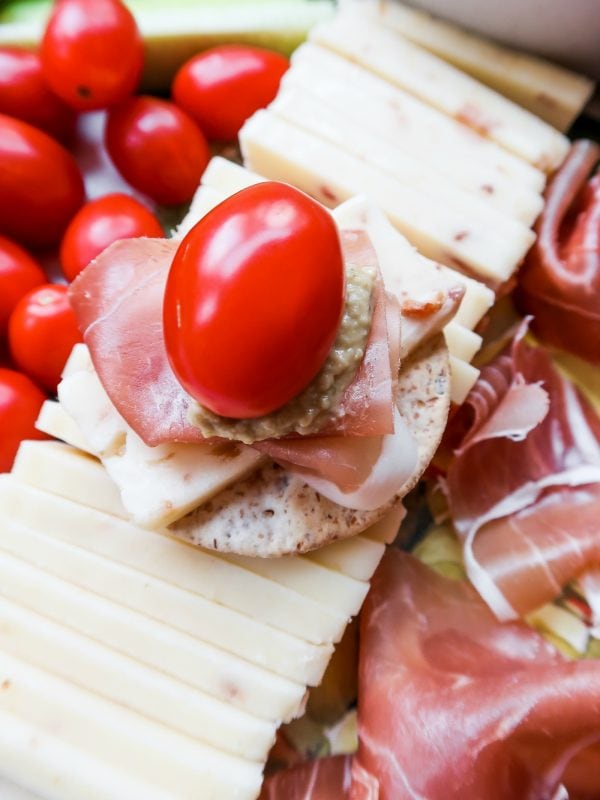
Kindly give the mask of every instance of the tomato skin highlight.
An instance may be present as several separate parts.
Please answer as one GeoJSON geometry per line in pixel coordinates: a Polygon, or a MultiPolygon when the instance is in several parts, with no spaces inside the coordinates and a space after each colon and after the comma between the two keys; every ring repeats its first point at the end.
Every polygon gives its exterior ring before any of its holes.
{"type": "Polygon", "coordinates": [[[41,61],[39,55],[21,48],[0,48],[0,113],[17,118],[44,131],[49,135],[62,141],[69,142],[75,133],[76,113],[51,91],[43,77],[41,61]]]}
{"type": "Polygon", "coordinates": [[[84,198],[84,186],[77,164],[67,150],[46,134],[32,126],[8,116],[0,115],[0,233],[32,247],[52,246],[59,241],[70,219],[81,205],[84,198]]]}
{"type": "Polygon", "coordinates": [[[291,186],[267,181],[242,190],[212,210],[185,237],[177,250],[167,282],[164,303],[164,331],[168,357],[176,376],[188,393],[215,413],[232,418],[252,418],[262,416],[284,405],[302,391],[318,373],[333,345],[343,313],[345,290],[344,264],[338,232],[332,217],[316,202],[291,186]]]}
{"type": "Polygon", "coordinates": [[[14,242],[0,235],[0,336],[6,333],[9,318],[11,313],[22,297],[34,288],[41,285],[47,281],[45,274],[39,264],[21,247],[14,242]]]}
{"type": "Polygon", "coordinates": [[[281,78],[289,66],[289,61],[278,53],[263,48],[241,45],[223,45],[208,49],[189,60],[179,69],[174,80],[172,91],[174,101],[196,121],[210,140],[225,141],[235,140],[242,125],[255,111],[268,105],[276,96],[281,78]]]}
{"type": "Polygon", "coordinates": [[[205,137],[193,120],[173,103],[148,96],[137,96],[110,111],[105,133],[105,143],[111,159],[125,180],[138,190],[162,205],[178,205],[189,201],[197,188],[202,174],[210,158],[210,152],[205,137]]]}
{"type": "Polygon", "coordinates": [[[41,407],[46,398],[43,392],[28,378],[20,373],[13,370],[0,367],[0,472],[8,472],[11,468],[20,443],[24,439],[44,439],[48,438],[34,427],[41,407]]]}
{"type": "Polygon", "coordinates": [[[41,43],[41,55],[45,77],[52,90],[75,110],[86,111],[104,108],[120,102],[133,93],[139,82],[143,63],[143,43],[132,14],[120,0],[57,0],[41,43]]]}
{"type": "Polygon", "coordinates": [[[165,235],[161,224],[148,208],[132,197],[119,193],[106,195],[83,206],[77,213],[69,225],[62,240],[60,251],[61,266],[67,279],[72,282],[82,270],[97,256],[112,243],[121,239],[142,237],[161,238],[165,235]]]}
{"type": "Polygon", "coordinates": [[[19,369],[54,395],[63,369],[74,345],[82,339],[74,313],[69,303],[66,286],[54,284],[46,284],[33,290],[23,297],[11,315],[9,322],[9,345],[12,358],[19,369]]]}

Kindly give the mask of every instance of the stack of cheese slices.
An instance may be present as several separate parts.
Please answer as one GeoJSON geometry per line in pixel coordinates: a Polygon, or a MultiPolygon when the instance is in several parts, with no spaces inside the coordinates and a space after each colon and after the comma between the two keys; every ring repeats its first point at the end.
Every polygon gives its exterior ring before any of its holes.
{"type": "MultiPolygon", "coordinates": [[[[66,368],[62,403],[46,403],[38,426],[59,441],[23,443],[12,474],[0,478],[0,774],[50,800],[251,800],[259,795],[263,767],[279,724],[302,713],[307,687],[318,684],[349,619],[358,612],[385,546],[395,535],[403,512],[400,505],[366,532],[301,556],[263,559],[209,552],[169,537],[165,526],[231,481],[256,466],[256,454],[229,463],[227,474],[195,472],[199,480],[181,481],[186,458],[174,448],[153,462],[108,407],[85,347],[78,347],[66,368]],[[70,402],[90,424],[84,433],[66,409],[70,402]]],[[[428,52],[432,50],[491,83],[501,78],[481,66],[490,54],[472,39],[457,49],[454,37],[465,36],[416,15],[380,5],[357,10],[353,5],[313,32],[310,42],[298,49],[276,102],[247,122],[240,139],[248,170],[218,157],[211,162],[178,237],[213,206],[235,191],[265,178],[291,182],[331,207],[339,225],[368,231],[389,290],[401,279],[415,293],[461,280],[466,291],[455,319],[444,329],[453,368],[453,400],[461,402],[478,374],[469,363],[481,343],[474,329],[494,301],[494,288],[509,280],[533,240],[531,226],[541,207],[545,175],[563,161],[569,142],[558,131],[428,52]]],[[[587,84],[562,73],[546,92],[563,92],[551,106],[563,125],[584,104],[587,84]]],[[[553,73],[545,64],[536,72],[526,59],[510,86],[524,103],[528,85],[553,73]]],[[[413,345],[409,317],[403,330],[405,356],[413,345]]]]}

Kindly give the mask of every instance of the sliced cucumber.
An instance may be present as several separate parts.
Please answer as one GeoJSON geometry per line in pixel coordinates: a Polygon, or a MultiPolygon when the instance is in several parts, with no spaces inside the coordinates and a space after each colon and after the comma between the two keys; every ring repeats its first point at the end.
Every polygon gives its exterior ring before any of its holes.
{"type": "MultiPolygon", "coordinates": [[[[289,54],[305,39],[311,27],[330,16],[334,9],[333,0],[172,0],[168,4],[162,0],[128,0],[128,4],[135,15],[146,44],[145,67],[142,85],[142,90],[163,92],[168,90],[172,77],[179,66],[194,54],[210,46],[223,43],[245,43],[259,45],[289,54]]],[[[52,3],[47,0],[14,0],[0,9],[0,45],[15,45],[34,49],[38,44],[52,3]]]]}

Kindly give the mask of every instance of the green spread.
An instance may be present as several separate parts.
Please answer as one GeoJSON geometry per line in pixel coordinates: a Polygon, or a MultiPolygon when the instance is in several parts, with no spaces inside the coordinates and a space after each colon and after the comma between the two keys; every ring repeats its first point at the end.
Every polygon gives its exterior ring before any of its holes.
{"type": "Polygon", "coordinates": [[[254,442],[295,433],[306,435],[316,433],[335,417],[335,410],[345,391],[352,381],[363,358],[371,325],[376,272],[374,268],[358,268],[347,264],[346,273],[346,300],[343,316],[334,345],[320,371],[310,384],[298,395],[283,406],[267,415],[252,419],[233,419],[219,416],[194,401],[190,407],[188,420],[207,437],[217,436],[250,444],[254,442]]]}

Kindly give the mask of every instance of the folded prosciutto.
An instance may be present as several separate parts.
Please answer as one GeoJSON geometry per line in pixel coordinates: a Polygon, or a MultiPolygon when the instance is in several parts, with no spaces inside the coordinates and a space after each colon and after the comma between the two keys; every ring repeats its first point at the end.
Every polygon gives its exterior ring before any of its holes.
{"type": "Polygon", "coordinates": [[[264,784],[259,800],[343,800],[349,797],[351,782],[351,758],[346,756],[336,756],[306,762],[279,772],[267,779],[264,784]]]}
{"type": "Polygon", "coordinates": [[[453,422],[454,431],[460,431],[463,438],[448,468],[446,486],[452,520],[464,544],[465,565],[470,579],[500,619],[511,619],[533,610],[556,597],[564,585],[600,560],[600,539],[597,528],[600,517],[600,420],[578,391],[553,366],[547,352],[524,342],[524,326],[509,350],[483,369],[480,378],[453,422]]]}
{"type": "Polygon", "coordinates": [[[590,141],[582,140],[574,144],[568,157],[548,187],[545,207],[536,226],[538,237],[519,275],[518,302],[524,312],[534,316],[533,329],[540,339],[546,343],[569,351],[600,366],[600,174],[586,182],[590,173],[600,158],[600,146],[590,141]]]}
{"type": "Polygon", "coordinates": [[[552,800],[558,798],[589,800],[600,795],[600,661],[569,662],[534,631],[521,622],[499,623],[469,584],[443,578],[407,554],[390,549],[378,569],[362,615],[359,678],[359,750],[352,770],[362,778],[352,786],[351,800],[364,799],[365,774],[370,774],[378,787],[377,800],[552,800]]]}

